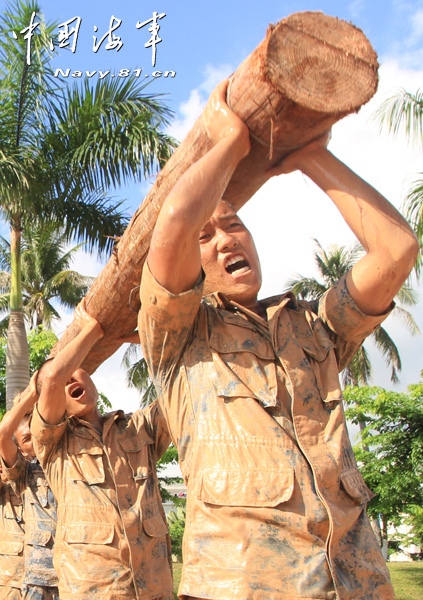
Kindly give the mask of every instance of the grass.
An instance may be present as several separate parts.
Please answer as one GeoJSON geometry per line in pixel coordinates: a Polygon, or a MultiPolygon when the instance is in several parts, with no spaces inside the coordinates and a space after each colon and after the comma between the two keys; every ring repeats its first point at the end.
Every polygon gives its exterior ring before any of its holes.
{"type": "MultiPolygon", "coordinates": [[[[423,562],[408,562],[404,563],[387,563],[396,595],[396,600],[422,600],[423,596],[423,562]]],[[[174,589],[175,599],[181,576],[182,563],[173,563],[174,589]]]]}
{"type": "Polygon", "coordinates": [[[177,562],[175,563],[174,561],[173,566],[174,587],[173,587],[175,599],[177,599],[177,592],[179,584],[181,577],[182,567],[182,563],[177,562]]]}
{"type": "Polygon", "coordinates": [[[392,582],[396,596],[396,600],[421,600],[423,597],[423,562],[393,562],[388,564],[392,582]]]}

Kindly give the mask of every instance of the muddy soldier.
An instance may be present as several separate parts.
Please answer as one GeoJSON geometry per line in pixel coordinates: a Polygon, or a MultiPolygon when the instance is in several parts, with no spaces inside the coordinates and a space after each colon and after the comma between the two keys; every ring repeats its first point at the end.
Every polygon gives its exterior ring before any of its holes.
{"type": "Polygon", "coordinates": [[[13,491],[0,464],[0,600],[21,600],[21,590],[23,578],[24,566],[24,530],[22,514],[22,501],[13,491]]]}
{"type": "Polygon", "coordinates": [[[188,489],[186,529],[183,543],[184,561],[179,597],[224,600],[278,600],[293,599],[386,600],[394,597],[388,573],[364,509],[371,496],[356,466],[345,423],[338,373],[370,332],[389,314],[392,300],[414,264],[418,245],[407,223],[387,201],[328,151],[323,137],[288,156],[269,176],[300,169],[329,195],[367,253],[342,280],[317,303],[300,302],[291,294],[257,301],[261,280],[259,260],[250,234],[224,197],[225,188],[239,161],[249,152],[249,130],[225,104],[226,81],[211,95],[203,118],[214,147],[185,173],[167,197],[157,221],[141,283],[141,309],[138,322],[142,346],[164,410],[173,439],[178,448],[181,467],[188,489]]]}
{"type": "Polygon", "coordinates": [[[26,600],[58,600],[57,578],[53,565],[53,548],[56,525],[56,501],[48,485],[40,465],[35,456],[29,424],[30,414],[38,397],[35,386],[35,374],[27,389],[15,399],[14,406],[5,416],[0,424],[0,451],[2,466],[15,493],[23,500],[23,516],[25,523],[24,569],[22,591],[22,598],[26,600]]]}
{"type": "Polygon", "coordinates": [[[104,335],[98,321],[89,316],[83,303],[76,308],[75,319],[80,328],[79,334],[50,361],[44,364],[38,374],[39,401],[35,406],[31,426],[35,450],[58,503],[57,528],[53,560],[59,580],[60,600],[173,600],[170,543],[158,486],[155,464],[170,442],[164,419],[157,404],[128,415],[118,411],[102,416],[97,409],[97,390],[88,373],[79,367],[94,343],[104,335]]]}

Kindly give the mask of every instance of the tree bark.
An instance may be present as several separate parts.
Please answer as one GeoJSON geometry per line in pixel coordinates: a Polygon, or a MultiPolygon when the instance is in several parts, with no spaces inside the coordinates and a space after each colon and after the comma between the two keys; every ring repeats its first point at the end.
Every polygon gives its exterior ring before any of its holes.
{"type": "Polygon", "coordinates": [[[21,233],[20,220],[19,216],[15,216],[12,223],[11,232],[11,279],[10,302],[10,315],[7,336],[6,363],[6,408],[9,409],[13,406],[13,400],[15,396],[26,388],[29,382],[29,351],[26,333],[22,303],[21,274],[21,233]]]}
{"type": "Polygon", "coordinates": [[[29,351],[24,319],[24,314],[22,309],[18,310],[11,309],[7,337],[6,366],[6,407],[8,411],[13,405],[13,400],[18,393],[23,391],[27,386],[29,382],[29,351]]]}
{"type": "MultiPolygon", "coordinates": [[[[324,133],[337,121],[346,115],[356,111],[373,96],[377,87],[377,57],[369,42],[362,32],[352,25],[321,13],[305,12],[294,14],[269,27],[265,39],[239,67],[231,77],[228,92],[228,103],[250,128],[251,152],[239,165],[232,178],[225,193],[225,198],[238,209],[256,192],[267,179],[266,171],[292,150],[305,144],[324,133]]],[[[137,290],[155,222],[164,200],[176,182],[190,166],[209,150],[210,144],[200,117],[182,143],[159,174],[153,187],[133,217],[109,262],[100,274],[87,295],[87,306],[90,313],[98,319],[105,331],[105,336],[91,351],[83,365],[91,373],[120,346],[115,340],[132,332],[136,326],[138,306],[137,290]]],[[[76,328],[72,323],[52,353],[55,353],[77,334],[76,328]]]]}

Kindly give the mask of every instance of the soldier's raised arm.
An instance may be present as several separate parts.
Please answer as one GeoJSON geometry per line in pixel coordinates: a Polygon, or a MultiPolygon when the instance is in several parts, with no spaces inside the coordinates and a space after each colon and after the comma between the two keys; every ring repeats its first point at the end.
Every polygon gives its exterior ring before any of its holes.
{"type": "Polygon", "coordinates": [[[248,127],[228,108],[225,99],[227,80],[218,85],[210,97],[203,117],[205,126],[214,147],[187,170],[169,194],[160,212],[153,234],[148,259],[148,263],[150,270],[159,283],[172,293],[179,293],[192,288],[198,279],[201,268],[199,241],[199,235],[202,228],[212,215],[235,169],[242,158],[249,152],[250,147],[248,127]]]}
{"type": "Polygon", "coordinates": [[[330,197],[353,232],[366,251],[365,256],[356,263],[348,275],[347,282],[349,292],[359,308],[367,315],[380,315],[389,308],[393,299],[413,268],[419,248],[416,238],[410,226],[393,205],[377,191],[332,154],[326,147],[328,137],[324,137],[287,156],[279,166],[269,171],[270,175],[287,173],[298,169],[304,173],[330,197]]]}

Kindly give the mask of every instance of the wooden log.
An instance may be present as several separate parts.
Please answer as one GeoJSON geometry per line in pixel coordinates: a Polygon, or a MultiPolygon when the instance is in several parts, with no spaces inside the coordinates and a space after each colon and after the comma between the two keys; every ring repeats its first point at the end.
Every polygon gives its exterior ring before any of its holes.
{"type": "MultiPolygon", "coordinates": [[[[374,95],[377,87],[377,57],[368,40],[360,30],[342,20],[314,12],[304,12],[291,15],[274,26],[269,26],[265,39],[247,58],[231,76],[228,91],[228,103],[250,128],[251,152],[239,165],[232,178],[225,193],[225,198],[238,209],[266,182],[266,171],[292,150],[305,144],[324,133],[337,121],[349,113],[355,112],[374,95]]],[[[162,204],[176,182],[190,166],[208,151],[210,145],[200,117],[179,147],[159,174],[153,187],[133,217],[109,261],[94,283],[87,296],[87,306],[90,313],[98,319],[105,331],[105,336],[91,351],[83,366],[91,373],[118,348],[117,338],[130,334],[136,326],[139,303],[137,289],[155,223],[162,204]]],[[[76,326],[71,323],[53,351],[54,354],[77,334],[76,326]]]]}

